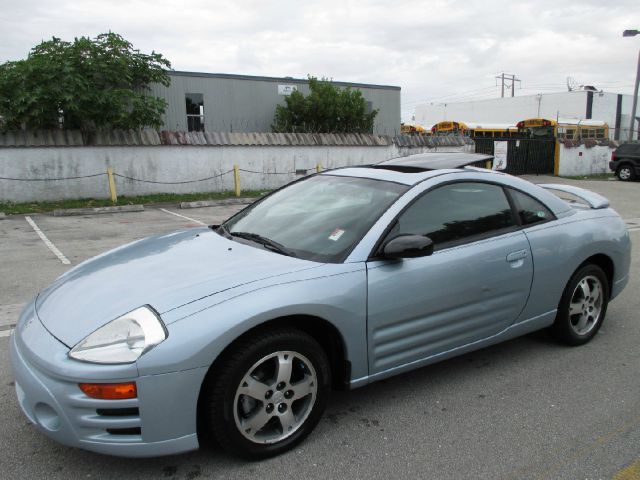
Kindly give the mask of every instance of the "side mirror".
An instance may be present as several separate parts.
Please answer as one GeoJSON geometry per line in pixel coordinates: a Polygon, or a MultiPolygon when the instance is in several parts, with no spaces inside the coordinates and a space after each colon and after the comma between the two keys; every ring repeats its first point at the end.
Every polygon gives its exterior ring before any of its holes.
{"type": "Polygon", "coordinates": [[[413,258],[428,256],[432,254],[434,250],[434,243],[429,237],[418,235],[400,235],[392,239],[385,243],[382,249],[382,253],[384,258],[392,259],[413,258]]]}

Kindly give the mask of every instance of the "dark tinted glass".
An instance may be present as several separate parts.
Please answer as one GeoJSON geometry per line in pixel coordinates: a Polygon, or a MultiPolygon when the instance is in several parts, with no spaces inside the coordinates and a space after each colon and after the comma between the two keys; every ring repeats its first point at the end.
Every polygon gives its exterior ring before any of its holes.
{"type": "Polygon", "coordinates": [[[427,236],[433,240],[437,249],[453,242],[458,242],[492,232],[496,232],[514,226],[514,222],[510,206],[501,187],[482,183],[461,182],[440,187],[427,193],[408,208],[399,219],[389,238],[401,234],[415,234],[427,236]]]}
{"type": "Polygon", "coordinates": [[[203,106],[203,94],[195,93],[188,93],[185,95],[186,109],[187,115],[202,115],[201,107],[203,106]]]}
{"type": "Polygon", "coordinates": [[[554,218],[553,214],[541,203],[532,197],[528,195],[518,191],[510,189],[510,193],[515,203],[521,221],[523,225],[531,225],[536,223],[540,223],[548,221],[554,218]]]}
{"type": "Polygon", "coordinates": [[[615,154],[618,156],[625,154],[640,154],[640,143],[627,143],[621,145],[616,149],[615,154]]]}

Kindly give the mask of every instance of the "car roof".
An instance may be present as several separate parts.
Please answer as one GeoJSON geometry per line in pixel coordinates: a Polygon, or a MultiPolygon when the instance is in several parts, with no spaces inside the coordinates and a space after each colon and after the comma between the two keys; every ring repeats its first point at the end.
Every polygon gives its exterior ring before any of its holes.
{"type": "Polygon", "coordinates": [[[557,216],[563,216],[573,211],[569,204],[546,189],[523,179],[485,168],[479,168],[474,165],[483,165],[488,160],[494,158],[490,155],[463,153],[457,153],[434,152],[397,158],[370,165],[339,168],[322,172],[321,175],[328,175],[348,177],[357,177],[392,182],[412,187],[431,178],[454,175],[462,181],[484,181],[495,182],[525,192],[542,202],[557,216]]]}
{"type": "Polygon", "coordinates": [[[455,152],[429,152],[390,159],[378,163],[373,166],[374,168],[395,169],[402,171],[414,170],[419,171],[423,171],[443,169],[452,169],[461,168],[468,165],[477,164],[484,167],[486,161],[493,159],[493,155],[473,153],[455,152]]]}
{"type": "MultiPolygon", "coordinates": [[[[323,174],[332,175],[362,177],[393,182],[411,186],[421,182],[431,177],[447,173],[462,172],[464,167],[473,166],[484,167],[487,161],[492,159],[493,155],[457,152],[430,152],[389,159],[375,164],[340,168],[323,172],[323,174]]],[[[493,173],[483,168],[483,172],[493,173]]]]}

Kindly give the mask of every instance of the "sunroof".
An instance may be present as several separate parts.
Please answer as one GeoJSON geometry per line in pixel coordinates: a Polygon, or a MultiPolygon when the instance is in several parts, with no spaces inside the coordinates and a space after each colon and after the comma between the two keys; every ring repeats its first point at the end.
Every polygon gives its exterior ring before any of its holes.
{"type": "Polygon", "coordinates": [[[382,164],[377,164],[372,166],[369,168],[381,169],[399,172],[404,173],[416,173],[429,171],[434,169],[415,166],[406,165],[382,164]]]}

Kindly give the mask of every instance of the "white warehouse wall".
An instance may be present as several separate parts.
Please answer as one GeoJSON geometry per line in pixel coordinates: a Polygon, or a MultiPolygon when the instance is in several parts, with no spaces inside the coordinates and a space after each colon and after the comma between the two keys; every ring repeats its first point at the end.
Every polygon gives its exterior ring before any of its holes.
{"type": "MultiPolygon", "coordinates": [[[[522,119],[540,117],[554,119],[559,117],[566,118],[586,119],[588,91],[572,91],[490,99],[473,101],[438,104],[428,104],[418,105],[415,110],[415,122],[429,128],[442,120],[470,122],[503,123],[515,126],[522,119]]],[[[605,92],[593,92],[592,112],[591,119],[604,121],[610,126],[610,138],[614,139],[614,129],[616,122],[617,102],[618,94],[605,92]]],[[[632,104],[632,95],[622,95],[620,140],[626,140],[628,136],[629,116],[632,104]]]]}

